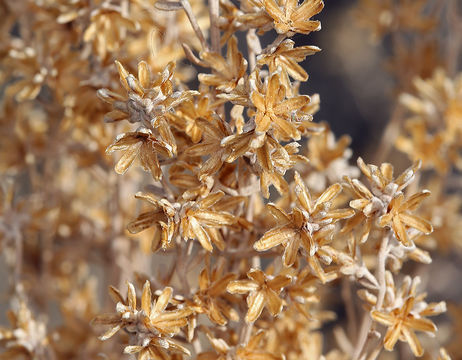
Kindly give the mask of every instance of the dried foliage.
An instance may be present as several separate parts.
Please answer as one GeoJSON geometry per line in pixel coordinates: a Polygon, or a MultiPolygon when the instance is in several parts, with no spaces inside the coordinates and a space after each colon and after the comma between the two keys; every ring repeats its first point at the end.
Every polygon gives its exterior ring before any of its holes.
{"type": "Polygon", "coordinates": [[[298,46],[295,35],[304,37],[322,29],[318,17],[324,6],[323,0],[209,0],[154,0],[75,0],[7,0],[0,5],[0,101],[0,244],[9,323],[0,326],[0,359],[122,359],[197,360],[393,359],[426,356],[437,359],[460,358],[461,305],[450,305],[449,321],[428,319],[446,312],[446,302],[426,302],[425,270],[433,260],[462,249],[461,183],[462,157],[462,75],[457,75],[462,41],[457,36],[441,39],[445,29],[451,34],[462,29],[456,1],[408,0],[361,0],[355,5],[358,21],[378,42],[391,40],[391,55],[385,62],[396,80],[396,109],[378,150],[378,161],[370,165],[360,157],[353,163],[348,134],[336,139],[328,124],[313,120],[320,107],[319,94],[299,94],[300,82],[308,81],[308,73],[301,63],[321,50],[316,46],[298,46]],[[389,161],[393,145],[413,163],[400,173],[389,161]],[[438,334],[437,322],[446,330],[433,342],[427,338],[438,334]],[[451,343],[445,334],[452,329],[458,338],[451,343]],[[114,306],[103,292],[108,287],[114,306]],[[398,349],[398,340],[409,345],[398,349]]]}

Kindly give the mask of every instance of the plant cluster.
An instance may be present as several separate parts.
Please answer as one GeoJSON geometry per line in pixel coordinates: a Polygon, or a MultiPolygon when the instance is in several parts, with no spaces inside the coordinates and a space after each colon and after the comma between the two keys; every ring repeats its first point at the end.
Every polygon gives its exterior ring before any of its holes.
{"type": "MultiPolygon", "coordinates": [[[[462,76],[457,74],[460,38],[441,45],[435,37],[442,17],[451,13],[451,28],[461,28],[456,1],[362,0],[357,3],[358,20],[379,40],[393,38],[393,48],[387,66],[397,78],[396,110],[379,148],[380,158],[374,165],[359,157],[352,163],[349,135],[337,139],[327,123],[312,121],[320,107],[319,94],[305,95],[298,91],[309,76],[300,63],[321,50],[316,46],[298,46],[294,39],[322,29],[318,17],[324,6],[323,0],[209,0],[119,0],[6,0],[0,7],[0,81],[2,85],[0,127],[0,247],[6,274],[10,325],[0,327],[0,359],[78,359],[241,360],[350,359],[405,358],[426,356],[445,360],[462,355],[459,349],[443,337],[430,341],[438,331],[433,317],[446,312],[446,302],[427,300],[424,271],[436,256],[461,249],[462,222],[460,184],[462,137],[462,76]],[[426,41],[448,47],[446,59],[422,64],[405,44],[427,49],[426,41]],[[393,146],[408,156],[411,164],[402,172],[386,160],[393,146]],[[109,285],[110,304],[103,290],[109,285]],[[405,61],[421,65],[409,69],[405,61]],[[398,341],[408,344],[398,350],[398,341]]],[[[453,329],[461,326],[460,316],[453,315],[453,329]]],[[[461,309],[451,305],[453,314],[461,309]]]]}

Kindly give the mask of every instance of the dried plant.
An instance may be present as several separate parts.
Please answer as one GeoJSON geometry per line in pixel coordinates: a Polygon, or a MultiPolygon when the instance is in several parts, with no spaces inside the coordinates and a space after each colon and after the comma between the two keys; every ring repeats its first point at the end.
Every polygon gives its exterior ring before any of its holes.
{"type": "Polygon", "coordinates": [[[456,0],[359,0],[355,6],[358,22],[376,42],[392,40],[386,65],[396,82],[395,109],[372,165],[365,162],[369,153],[352,163],[351,136],[336,137],[328,123],[316,121],[321,96],[301,94],[301,83],[308,82],[308,72],[301,63],[322,50],[315,45],[298,45],[321,27],[322,0],[209,0],[94,0],[26,0],[19,2],[8,0],[0,5],[2,20],[0,35],[0,248],[5,294],[3,302],[10,324],[0,325],[0,359],[72,359],[247,360],[344,359],[363,360],[421,357],[440,359],[460,358],[462,351],[445,334],[453,330],[459,340],[461,335],[460,305],[450,304],[448,318],[428,319],[446,312],[446,301],[425,302],[436,297],[425,275],[433,259],[460,256],[462,228],[461,202],[462,136],[462,75],[458,74],[462,41],[454,35],[444,41],[442,33],[461,31],[462,24],[456,0]],[[406,156],[398,160],[391,156],[393,146],[406,156]],[[399,172],[404,160],[410,167],[399,172]]]}

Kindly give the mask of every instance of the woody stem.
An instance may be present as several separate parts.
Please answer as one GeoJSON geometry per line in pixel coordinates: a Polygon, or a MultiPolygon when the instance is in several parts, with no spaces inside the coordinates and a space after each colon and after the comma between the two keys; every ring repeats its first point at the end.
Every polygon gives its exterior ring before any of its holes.
{"type": "MultiPolygon", "coordinates": [[[[378,260],[376,272],[376,277],[379,283],[379,289],[375,309],[378,310],[382,307],[385,295],[386,289],[386,281],[385,277],[386,269],[386,260],[388,256],[390,248],[388,247],[390,234],[389,232],[383,239],[381,245],[378,255],[378,260]]],[[[364,316],[360,331],[359,337],[353,354],[352,359],[357,360],[359,359],[367,344],[369,338],[369,334],[373,323],[370,313],[366,313],[364,316]]]]}

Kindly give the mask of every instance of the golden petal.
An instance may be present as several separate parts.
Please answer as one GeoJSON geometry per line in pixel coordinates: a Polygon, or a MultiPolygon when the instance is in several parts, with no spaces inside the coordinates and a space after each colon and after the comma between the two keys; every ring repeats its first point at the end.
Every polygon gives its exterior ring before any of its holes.
{"type": "Polygon", "coordinates": [[[266,10],[271,17],[276,20],[280,19],[285,17],[284,14],[280,8],[275,0],[264,0],[263,4],[264,4],[266,10]]]}
{"type": "Polygon", "coordinates": [[[280,223],[284,224],[289,222],[290,220],[288,216],[281,208],[276,205],[272,203],[268,203],[266,206],[266,207],[269,211],[280,223]]]}
{"type": "Polygon", "coordinates": [[[202,291],[206,290],[209,286],[210,284],[209,273],[209,272],[206,268],[202,270],[199,276],[199,289],[202,291]]]}
{"type": "Polygon", "coordinates": [[[265,282],[266,277],[264,272],[262,270],[255,268],[253,268],[247,272],[247,276],[258,284],[263,285],[265,282]]]}
{"type": "Polygon", "coordinates": [[[125,300],[121,294],[119,290],[112,286],[109,286],[109,294],[113,301],[116,303],[120,302],[121,303],[125,303],[125,300]]]}
{"type": "Polygon", "coordinates": [[[422,347],[417,337],[413,331],[404,326],[402,329],[402,333],[404,337],[409,345],[413,353],[416,357],[418,357],[422,356],[424,352],[422,347]]]}
{"type": "Polygon", "coordinates": [[[223,195],[225,195],[223,191],[219,191],[212,193],[207,196],[199,202],[201,208],[208,208],[214,205],[220,200],[225,196],[223,195]]]}
{"type": "Polygon", "coordinates": [[[153,311],[153,313],[160,313],[165,310],[172,297],[173,289],[170,287],[166,287],[159,296],[155,303],[153,311]]]}
{"type": "Polygon", "coordinates": [[[272,289],[266,289],[265,294],[267,307],[271,314],[274,316],[278,315],[282,310],[283,306],[283,301],[278,296],[272,289]]]}
{"type": "Polygon", "coordinates": [[[222,326],[226,325],[228,321],[227,320],[220,310],[215,301],[212,301],[208,310],[208,315],[211,321],[221,326],[222,326]]]}
{"type": "Polygon", "coordinates": [[[401,334],[401,324],[402,323],[398,322],[392,325],[388,330],[385,336],[384,341],[384,348],[389,351],[392,351],[401,334]]]}
{"type": "Polygon", "coordinates": [[[142,143],[140,141],[139,143],[125,150],[122,156],[117,163],[114,168],[116,173],[121,175],[125,174],[125,173],[132,164],[138,155],[142,143]]]}
{"type": "Polygon", "coordinates": [[[405,321],[404,324],[409,327],[415,330],[427,332],[431,332],[433,333],[437,331],[435,324],[431,321],[427,319],[423,318],[415,318],[412,316],[408,316],[405,321]]]}
{"type": "Polygon", "coordinates": [[[127,354],[132,354],[140,352],[144,348],[143,346],[131,345],[130,346],[126,346],[124,349],[124,353],[127,354]]]}
{"type": "Polygon", "coordinates": [[[256,117],[255,118],[256,127],[255,131],[258,133],[265,133],[270,129],[271,125],[271,117],[265,113],[264,114],[258,113],[256,117]]]}
{"type": "Polygon", "coordinates": [[[409,197],[403,207],[403,210],[407,210],[412,211],[416,210],[417,208],[424,199],[431,195],[430,191],[426,190],[424,190],[420,192],[413,195],[409,197]]]}
{"type": "Polygon", "coordinates": [[[296,171],[294,176],[295,184],[296,182],[295,192],[298,200],[303,208],[311,214],[313,209],[312,210],[311,203],[311,198],[309,193],[298,172],[296,171]]]}
{"type": "Polygon", "coordinates": [[[147,279],[144,285],[141,300],[141,308],[147,316],[149,316],[151,312],[152,298],[151,292],[150,283],[147,279]]]}
{"type": "Polygon", "coordinates": [[[226,289],[229,293],[236,294],[244,294],[253,291],[257,290],[260,286],[258,284],[251,280],[235,280],[237,281],[232,281],[228,284],[226,289]]]}
{"type": "Polygon", "coordinates": [[[404,246],[412,246],[413,243],[409,239],[408,235],[404,226],[401,222],[399,216],[394,216],[392,219],[392,227],[396,237],[404,246]]]}
{"type": "Polygon", "coordinates": [[[268,250],[284,242],[284,241],[299,237],[299,233],[292,228],[284,226],[267,231],[263,236],[263,237],[254,244],[254,249],[258,251],[263,251],[268,250]]]}
{"type": "Polygon", "coordinates": [[[322,193],[316,201],[315,208],[324,203],[330,201],[338,195],[342,190],[342,189],[341,185],[337,183],[332,185],[322,193]]]}
{"type": "Polygon", "coordinates": [[[138,63],[138,77],[140,84],[144,89],[148,89],[150,87],[151,81],[151,73],[148,64],[144,61],[142,61],[138,63]]]}
{"type": "Polygon", "coordinates": [[[117,67],[118,73],[119,71],[120,81],[127,92],[128,92],[131,90],[129,85],[127,81],[128,76],[130,75],[129,73],[123,66],[120,62],[116,60],[115,63],[117,67]]]}
{"type": "Polygon", "coordinates": [[[91,322],[92,325],[111,325],[113,326],[119,323],[121,319],[119,314],[110,313],[112,314],[105,314],[97,315],[91,322]]]}
{"type": "Polygon", "coordinates": [[[127,297],[128,305],[131,309],[136,310],[136,294],[135,289],[133,284],[127,281],[127,289],[128,287],[127,293],[127,297]]]}
{"type": "Polygon", "coordinates": [[[405,213],[401,213],[397,216],[399,216],[401,222],[408,226],[418,230],[425,234],[429,234],[433,231],[433,227],[432,226],[429,222],[420,217],[413,215],[405,213]]]}
{"type": "Polygon", "coordinates": [[[127,230],[132,234],[137,234],[142,231],[149,228],[154,225],[165,216],[157,210],[155,211],[151,211],[143,213],[137,217],[134,221],[131,221],[127,226],[127,230]]]}
{"type": "Polygon", "coordinates": [[[273,108],[275,114],[279,115],[283,115],[287,116],[289,114],[293,111],[301,109],[304,106],[310,102],[310,97],[305,95],[301,95],[293,98],[288,99],[280,103],[276,104],[273,108]]]}
{"type": "Polygon", "coordinates": [[[284,266],[289,267],[293,265],[297,259],[298,251],[300,247],[301,243],[301,241],[300,237],[295,237],[290,241],[288,241],[287,245],[285,248],[282,259],[283,261],[284,266]]]}
{"type": "Polygon", "coordinates": [[[345,219],[348,218],[352,217],[355,213],[354,210],[350,209],[337,209],[327,212],[329,213],[325,216],[328,218],[331,218],[335,220],[345,219]]]}
{"type": "Polygon", "coordinates": [[[228,284],[238,276],[235,274],[229,273],[216,282],[209,288],[209,292],[210,296],[217,296],[225,292],[228,284]]]}
{"type": "Polygon", "coordinates": [[[248,323],[251,323],[257,320],[263,310],[266,300],[265,293],[262,291],[256,291],[258,292],[251,293],[247,298],[248,308],[249,306],[248,311],[245,317],[245,321],[248,323]]]}
{"type": "Polygon", "coordinates": [[[280,293],[283,288],[289,285],[292,281],[292,277],[288,275],[278,275],[273,279],[269,281],[268,282],[268,287],[275,291],[276,293],[280,293]]]}
{"type": "Polygon", "coordinates": [[[98,338],[103,341],[104,341],[110,338],[122,328],[122,324],[119,324],[111,328],[98,338]]]}
{"type": "Polygon", "coordinates": [[[194,218],[198,220],[202,225],[208,226],[212,226],[216,227],[233,225],[236,221],[235,217],[231,214],[223,212],[218,213],[218,212],[204,210],[201,210],[194,212],[194,218]]]}
{"type": "Polygon", "coordinates": [[[140,163],[143,169],[150,172],[154,180],[159,180],[162,176],[162,171],[159,164],[158,158],[156,153],[151,145],[147,143],[143,143],[140,150],[140,163]]]}
{"type": "Polygon", "coordinates": [[[117,137],[115,142],[107,147],[106,151],[107,155],[115,151],[124,150],[128,149],[132,147],[138,143],[142,141],[142,140],[138,135],[137,137],[137,133],[129,132],[130,133],[125,133],[118,136],[117,137]]]}
{"type": "Polygon", "coordinates": [[[394,324],[395,320],[395,319],[391,314],[378,311],[377,312],[376,310],[371,312],[371,317],[376,321],[382,324],[387,326],[391,326],[394,324]]]}
{"type": "Polygon", "coordinates": [[[214,251],[213,250],[213,247],[211,241],[211,240],[207,232],[205,231],[196,218],[191,216],[190,218],[189,216],[189,223],[191,227],[192,232],[194,233],[195,237],[200,243],[204,249],[210,252],[214,251]]]}

